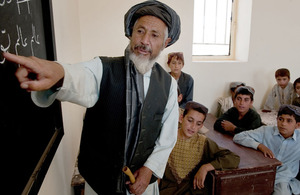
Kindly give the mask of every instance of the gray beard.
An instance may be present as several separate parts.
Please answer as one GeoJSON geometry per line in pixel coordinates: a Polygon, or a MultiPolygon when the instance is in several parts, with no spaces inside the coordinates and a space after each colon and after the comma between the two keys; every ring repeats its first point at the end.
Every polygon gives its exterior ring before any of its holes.
{"type": "Polygon", "coordinates": [[[153,67],[155,63],[157,58],[159,55],[155,58],[150,60],[148,59],[146,59],[142,57],[137,56],[136,54],[129,49],[129,58],[133,63],[136,68],[140,74],[144,75],[146,73],[153,67]]]}

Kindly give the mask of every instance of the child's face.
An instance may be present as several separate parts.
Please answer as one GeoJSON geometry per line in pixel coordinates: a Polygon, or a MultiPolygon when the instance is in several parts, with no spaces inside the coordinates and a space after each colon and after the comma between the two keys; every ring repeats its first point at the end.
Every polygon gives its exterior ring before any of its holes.
{"type": "Polygon", "coordinates": [[[184,139],[188,139],[197,134],[198,131],[202,128],[205,117],[204,114],[201,113],[192,109],[183,117],[180,117],[179,123],[180,121],[181,125],[181,132],[184,139]]]}
{"type": "Polygon", "coordinates": [[[277,78],[276,76],[276,81],[279,86],[283,89],[287,86],[290,80],[288,77],[289,76],[285,76],[281,77],[283,76],[278,76],[277,78]]]}
{"type": "Polygon", "coordinates": [[[283,114],[278,117],[277,118],[277,125],[280,133],[284,138],[288,138],[292,136],[295,130],[295,129],[299,128],[300,124],[300,122],[297,123],[293,115],[283,114]]]}
{"type": "Polygon", "coordinates": [[[300,97],[300,83],[296,83],[295,90],[295,91],[300,97]]]}
{"type": "Polygon", "coordinates": [[[251,107],[253,103],[253,101],[251,99],[250,95],[238,94],[234,100],[234,105],[240,114],[244,114],[243,115],[247,113],[251,107]]]}
{"type": "Polygon", "coordinates": [[[183,69],[183,64],[182,60],[178,60],[175,55],[171,60],[169,64],[169,68],[170,68],[172,73],[176,74],[180,74],[181,72],[182,67],[183,69]]]}

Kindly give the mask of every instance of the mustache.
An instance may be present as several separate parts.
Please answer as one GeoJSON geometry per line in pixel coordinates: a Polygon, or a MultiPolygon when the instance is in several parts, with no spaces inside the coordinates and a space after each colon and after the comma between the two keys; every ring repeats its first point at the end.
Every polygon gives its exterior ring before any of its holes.
{"type": "Polygon", "coordinates": [[[135,45],[134,49],[140,49],[148,52],[152,54],[152,50],[149,45],[139,44],[137,45],[135,45]]]}

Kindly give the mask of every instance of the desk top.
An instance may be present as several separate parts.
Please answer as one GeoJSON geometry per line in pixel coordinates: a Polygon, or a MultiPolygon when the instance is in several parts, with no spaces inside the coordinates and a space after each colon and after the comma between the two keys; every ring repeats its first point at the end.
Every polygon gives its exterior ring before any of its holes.
{"type": "Polygon", "coordinates": [[[257,168],[276,166],[281,165],[281,162],[276,159],[271,159],[263,156],[263,153],[254,149],[245,147],[240,145],[233,142],[233,136],[228,134],[224,134],[217,131],[215,131],[213,127],[216,120],[215,116],[211,114],[208,114],[206,119],[204,123],[205,127],[209,129],[209,131],[205,134],[206,136],[214,141],[220,146],[228,149],[240,156],[240,163],[238,169],[247,169],[256,167],[257,168]]]}

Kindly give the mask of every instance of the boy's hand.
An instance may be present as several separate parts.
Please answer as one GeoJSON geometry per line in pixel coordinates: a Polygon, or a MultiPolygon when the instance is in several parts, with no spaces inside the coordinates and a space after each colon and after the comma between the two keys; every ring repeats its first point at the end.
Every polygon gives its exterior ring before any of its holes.
{"type": "Polygon", "coordinates": [[[64,78],[64,70],[62,66],[55,62],[41,59],[34,57],[29,57],[19,56],[5,52],[4,51],[3,56],[7,60],[15,63],[20,65],[15,74],[17,78],[20,83],[20,87],[29,91],[38,91],[50,89],[54,85],[60,81],[64,78]],[[35,75],[35,78],[32,78],[32,74],[35,75]]]}
{"type": "Polygon", "coordinates": [[[222,128],[226,131],[233,132],[235,130],[236,126],[232,123],[229,121],[225,120],[224,119],[221,123],[222,128]]]}
{"type": "Polygon", "coordinates": [[[263,144],[259,144],[257,148],[259,150],[263,153],[265,157],[274,158],[275,158],[275,156],[271,150],[264,145],[263,144]]]}
{"type": "Polygon", "coordinates": [[[209,171],[214,170],[214,167],[209,163],[207,164],[202,165],[194,177],[193,184],[194,189],[198,188],[200,189],[204,188],[204,183],[206,176],[209,171]]]}

